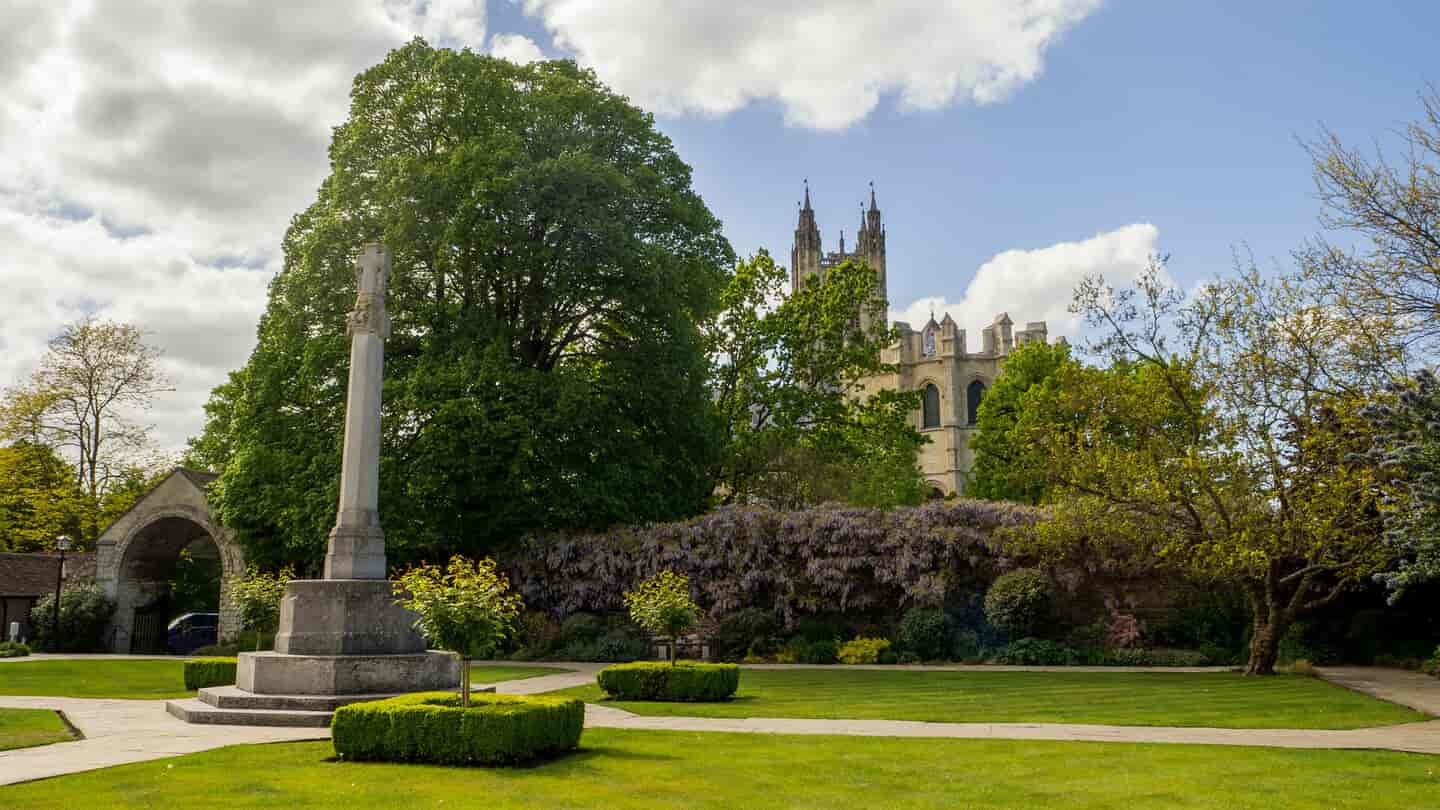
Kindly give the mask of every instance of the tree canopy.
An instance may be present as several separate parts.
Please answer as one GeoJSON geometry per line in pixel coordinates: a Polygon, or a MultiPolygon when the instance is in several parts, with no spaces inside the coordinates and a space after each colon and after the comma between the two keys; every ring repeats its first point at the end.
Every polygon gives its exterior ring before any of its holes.
{"type": "Polygon", "coordinates": [[[205,433],[191,445],[196,459],[223,469],[213,497],[220,516],[258,562],[319,561],[334,516],[347,366],[346,318],[353,296],[352,256],[362,241],[383,241],[395,255],[387,301],[394,330],[386,349],[380,496],[389,549],[396,561],[487,550],[537,528],[579,528],[680,517],[703,509],[710,495],[719,435],[706,385],[706,349],[701,326],[713,316],[732,254],[715,218],[691,187],[690,171],[649,117],[571,62],[513,63],[465,51],[438,49],[416,39],[355,79],[349,119],[334,131],[332,169],[313,204],[295,217],[284,241],[285,263],[272,284],[253,357],[210,398],[205,433]]]}
{"type": "Polygon", "coordinates": [[[912,415],[919,402],[919,392],[863,391],[861,379],[891,370],[881,359],[881,349],[895,339],[878,296],[876,272],[861,261],[847,260],[785,297],[783,290],[787,273],[763,251],[738,264],[722,294],[722,308],[710,335],[716,405],[722,426],[724,447],[717,476],[726,502],[763,502],[792,509],[831,500],[878,508],[919,503],[925,496],[925,483],[916,462],[916,452],[925,440],[916,429],[912,415]]]}
{"type": "Polygon", "coordinates": [[[1039,504],[1050,489],[1044,469],[1047,460],[1036,447],[1026,442],[1017,427],[1023,416],[1042,409],[1041,401],[1055,398],[1054,378],[1063,367],[1072,371],[1079,367],[1067,342],[1031,341],[1016,348],[1005,360],[1004,371],[982,399],[970,445],[975,457],[972,478],[966,493],[973,497],[1039,504]]]}
{"type": "MultiPolygon", "coordinates": [[[[139,420],[150,407],[154,394],[168,390],[169,381],[158,367],[159,350],[145,343],[141,330],[134,325],[111,322],[88,316],[61,328],[28,381],[7,389],[0,399],[0,439],[31,447],[47,447],[69,462],[72,476],[84,499],[75,533],[81,544],[92,543],[107,523],[135,501],[137,481],[145,481],[160,464],[151,458],[150,427],[139,420]]],[[[33,509],[53,509],[54,505],[36,505],[33,509]]]]}
{"type": "Polygon", "coordinates": [[[1038,528],[1041,545],[1067,553],[1083,546],[1115,566],[1167,564],[1193,575],[1243,584],[1254,614],[1249,672],[1272,673],[1279,639],[1293,621],[1337,599],[1345,590],[1388,565],[1392,554],[1379,538],[1380,504],[1387,485],[1381,472],[1356,455],[1367,447],[1360,408],[1384,378],[1386,354],[1395,350],[1362,322],[1343,317],[1313,290],[1288,277],[1264,278],[1252,268],[1208,285],[1188,304],[1165,282],[1157,264],[1142,277],[1136,289],[1115,291],[1092,277],[1077,290],[1075,306],[1105,336],[1098,347],[1111,358],[1110,368],[1060,372],[1058,413],[1027,421],[1026,437],[1049,458],[1052,518],[1038,528]]]}

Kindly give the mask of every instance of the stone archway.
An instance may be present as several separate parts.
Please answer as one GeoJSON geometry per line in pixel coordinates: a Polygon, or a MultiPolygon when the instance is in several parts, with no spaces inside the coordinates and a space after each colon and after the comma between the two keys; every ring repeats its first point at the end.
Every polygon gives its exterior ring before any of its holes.
{"type": "Polygon", "coordinates": [[[205,496],[205,487],[214,479],[214,475],[181,469],[166,477],[101,534],[98,544],[96,580],[115,604],[108,633],[108,647],[115,652],[131,652],[136,615],[167,595],[182,549],[191,548],[218,556],[220,572],[219,593],[219,638],[231,637],[240,630],[239,615],[227,596],[227,584],[244,573],[243,556],[230,533],[214,519],[205,496]]]}

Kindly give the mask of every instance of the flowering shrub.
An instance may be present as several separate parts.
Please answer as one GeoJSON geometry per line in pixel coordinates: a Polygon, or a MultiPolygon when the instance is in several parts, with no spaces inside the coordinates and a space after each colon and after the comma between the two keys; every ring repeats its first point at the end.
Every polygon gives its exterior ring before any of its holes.
{"type": "Polygon", "coordinates": [[[718,618],[749,606],[771,610],[783,627],[794,627],[802,616],[830,613],[856,615],[871,611],[892,611],[903,605],[941,605],[949,594],[982,590],[995,574],[1013,564],[1005,555],[1003,532],[1023,530],[1041,518],[1041,510],[1021,505],[961,499],[887,511],[830,506],[788,512],[755,506],[722,508],[688,521],[637,527],[620,527],[601,533],[532,538],[512,559],[511,569],[527,603],[558,618],[580,611],[602,612],[621,608],[620,595],[654,572],[668,570],[689,575],[697,601],[718,618]]]}
{"type": "Polygon", "coordinates": [[[1107,607],[1109,614],[1106,623],[1105,643],[1108,648],[1129,648],[1138,646],[1142,635],[1140,621],[1132,614],[1121,612],[1113,600],[1107,600],[1107,607]]]}
{"type": "Polygon", "coordinates": [[[843,644],[839,651],[839,658],[842,663],[849,664],[872,664],[877,662],[880,654],[891,646],[890,640],[879,638],[857,638],[843,644]]]}

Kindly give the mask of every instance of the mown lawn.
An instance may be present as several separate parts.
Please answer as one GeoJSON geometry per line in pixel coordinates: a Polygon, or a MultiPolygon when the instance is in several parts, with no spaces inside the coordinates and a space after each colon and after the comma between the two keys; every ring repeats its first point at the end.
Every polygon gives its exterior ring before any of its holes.
{"type": "Polygon", "coordinates": [[[745,717],[879,719],[967,722],[1085,723],[1126,725],[1253,728],[1349,729],[1427,720],[1422,713],[1356,693],[1314,678],[1290,676],[1251,679],[1235,673],[931,672],[840,669],[742,670],[739,689],[733,700],[719,703],[669,703],[608,701],[595,684],[560,692],[640,714],[732,718],[745,717]]]}
{"type": "Polygon", "coordinates": [[[73,736],[69,728],[56,712],[49,710],[0,708],[0,751],[24,748],[71,740],[73,736]]]}
{"type": "Polygon", "coordinates": [[[0,788],[0,805],[10,810],[63,807],[152,808],[313,807],[317,808],[466,807],[507,808],[737,808],[815,807],[834,808],[1208,808],[1413,808],[1433,806],[1440,789],[1440,758],[1389,752],[1267,749],[1238,747],[832,737],[600,730],[586,731],[580,752],[529,768],[495,769],[335,762],[329,742],[243,746],[0,788]]]}
{"type": "MultiPolygon", "coordinates": [[[[0,665],[0,695],[26,695],[88,698],[153,699],[183,698],[194,694],[183,688],[183,660],[132,660],[78,659],[17,662],[0,665]]],[[[475,668],[475,683],[489,683],[558,673],[566,670],[545,667],[524,666],[475,668]]]]}

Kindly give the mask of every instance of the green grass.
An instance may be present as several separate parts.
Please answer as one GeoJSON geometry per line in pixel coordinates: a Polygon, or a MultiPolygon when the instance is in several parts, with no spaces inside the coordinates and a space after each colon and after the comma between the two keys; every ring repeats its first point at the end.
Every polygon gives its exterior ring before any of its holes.
{"type": "MultiPolygon", "coordinates": [[[[738,693],[732,701],[716,703],[603,702],[638,714],[731,718],[752,717],[914,720],[960,722],[1084,723],[1129,725],[1250,728],[1348,729],[1426,720],[1426,715],[1312,678],[1293,676],[1248,678],[1232,673],[944,672],[838,669],[742,670],[738,693]]],[[[590,702],[601,702],[605,695],[594,684],[562,691],[590,702]]]]}
{"type": "Polygon", "coordinates": [[[18,709],[0,708],[0,751],[24,748],[71,740],[73,736],[69,728],[55,711],[40,709],[18,709]]]}
{"type": "MultiPolygon", "coordinates": [[[[0,664],[0,695],[27,695],[87,698],[154,699],[184,698],[194,694],[183,688],[183,662],[179,658],[172,660],[117,660],[94,659],[26,661],[0,664]]],[[[477,684],[564,672],[560,669],[527,666],[475,667],[473,678],[477,684]]]]}
{"type": "Polygon", "coordinates": [[[813,807],[836,808],[1209,808],[1415,808],[1433,806],[1440,791],[1440,757],[1371,751],[1293,750],[1236,747],[798,736],[603,730],[587,730],[579,752],[531,768],[497,769],[335,762],[329,742],[240,746],[177,758],[94,771],[0,789],[0,805],[10,810],[62,807],[150,808],[289,807],[359,809],[401,807],[573,808],[732,808],[813,807]]]}

